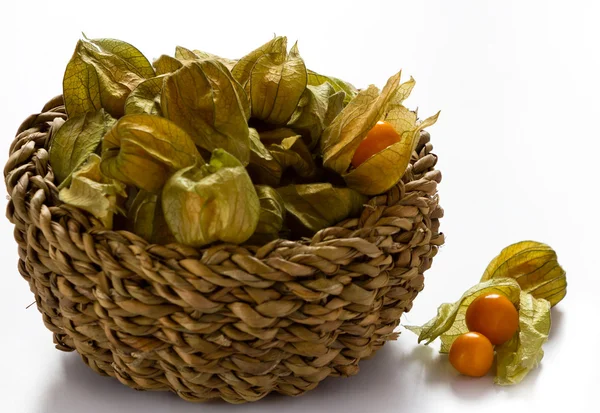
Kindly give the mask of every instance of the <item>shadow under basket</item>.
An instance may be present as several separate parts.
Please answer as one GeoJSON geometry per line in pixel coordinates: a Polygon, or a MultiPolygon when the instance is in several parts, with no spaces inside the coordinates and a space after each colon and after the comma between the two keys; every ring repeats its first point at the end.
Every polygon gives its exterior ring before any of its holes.
{"type": "Polygon", "coordinates": [[[423,132],[403,180],[386,193],[369,199],[360,216],[320,231],[311,238],[300,241],[277,240],[263,246],[219,244],[200,250],[176,244],[154,246],[130,232],[105,230],[89,213],[60,203],[48,152],[50,129],[55,118],[67,119],[61,95],[47,103],[40,114],[31,115],[18,129],[4,172],[9,199],[7,217],[14,225],[14,236],[18,244],[19,270],[35,295],[37,307],[59,350],[79,352],[86,364],[99,374],[113,376],[125,385],[139,390],[172,391],[184,399],[199,402],[220,397],[231,404],[258,400],[272,392],[296,396],[314,388],[328,376],[350,376],[359,372],[358,361],[371,356],[389,340],[396,340],[400,316],[411,309],[413,300],[423,288],[424,276],[445,237],[438,230],[443,211],[438,204],[437,185],[441,180],[428,132],[423,132]]]}

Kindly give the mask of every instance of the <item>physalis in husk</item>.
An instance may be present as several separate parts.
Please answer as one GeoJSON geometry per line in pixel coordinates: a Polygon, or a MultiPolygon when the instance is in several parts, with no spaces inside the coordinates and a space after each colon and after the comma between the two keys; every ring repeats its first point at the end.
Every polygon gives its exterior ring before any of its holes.
{"type": "Polygon", "coordinates": [[[550,309],[566,296],[566,273],[558,263],[556,253],[547,245],[533,241],[524,241],[509,246],[491,261],[480,282],[471,288],[455,303],[446,303],[438,307],[438,315],[422,326],[405,326],[411,331],[417,334],[419,343],[429,344],[439,337],[441,341],[441,353],[449,353],[450,362],[463,374],[474,376],[484,375],[491,366],[490,349],[495,345],[497,371],[495,380],[496,384],[507,385],[519,383],[541,360],[544,354],[541,346],[547,341],[551,323],[550,309]]]}

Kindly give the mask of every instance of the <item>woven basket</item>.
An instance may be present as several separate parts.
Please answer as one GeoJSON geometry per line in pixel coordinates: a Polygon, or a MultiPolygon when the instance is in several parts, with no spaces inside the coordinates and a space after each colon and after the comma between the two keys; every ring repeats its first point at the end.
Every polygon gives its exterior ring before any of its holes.
{"type": "Polygon", "coordinates": [[[424,274],[445,238],[438,230],[443,211],[438,205],[437,185],[441,180],[428,134],[424,131],[403,180],[385,194],[370,199],[359,218],[350,219],[302,241],[277,240],[261,247],[220,244],[199,250],[179,245],[152,245],[128,231],[106,231],[92,215],[60,203],[47,151],[54,118],[67,119],[61,95],[47,103],[40,114],[31,115],[18,129],[4,172],[9,201],[6,215],[15,226],[14,235],[18,245],[20,274],[28,281],[47,328],[52,331],[57,349],[78,352],[94,372],[115,377],[126,385],[139,390],[171,390],[190,402],[221,398],[232,403],[255,401],[273,391],[296,396],[312,389],[328,376],[350,376],[359,372],[358,360],[372,356],[386,341],[395,339],[401,314],[411,309],[414,298],[423,287],[424,274]]]}

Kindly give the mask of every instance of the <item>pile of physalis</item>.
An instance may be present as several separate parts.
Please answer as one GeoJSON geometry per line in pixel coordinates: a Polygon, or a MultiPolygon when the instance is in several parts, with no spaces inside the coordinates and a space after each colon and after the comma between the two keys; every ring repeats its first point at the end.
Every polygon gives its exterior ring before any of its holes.
{"type": "Polygon", "coordinates": [[[50,158],[61,201],[89,212],[106,228],[127,229],[153,243],[176,242],[196,247],[218,242],[262,244],[275,239],[309,236],[322,229],[359,214],[368,196],[384,193],[402,178],[419,139],[420,131],[436,121],[437,115],[419,122],[416,113],[402,105],[414,86],[413,79],[400,84],[400,72],[391,77],[381,91],[372,85],[362,91],[337,78],[324,76],[307,69],[296,45],[288,51],[286,37],[277,37],[236,61],[204,52],[177,47],[174,57],[162,55],[151,64],[136,48],[120,40],[83,38],[78,43],[64,75],[63,94],[68,120],[55,119],[51,129],[50,158]]]}
{"type": "Polygon", "coordinates": [[[542,346],[547,340],[551,325],[550,309],[565,297],[567,284],[565,272],[559,264],[554,250],[547,245],[532,241],[524,241],[509,246],[491,261],[478,284],[469,289],[457,302],[443,304],[439,307],[437,316],[421,327],[405,326],[419,336],[418,341],[428,344],[439,337],[441,341],[441,353],[448,353],[450,363],[461,373],[468,376],[479,377],[485,375],[493,365],[495,352],[496,360],[496,384],[509,385],[519,383],[541,360],[544,354],[542,346]]]}

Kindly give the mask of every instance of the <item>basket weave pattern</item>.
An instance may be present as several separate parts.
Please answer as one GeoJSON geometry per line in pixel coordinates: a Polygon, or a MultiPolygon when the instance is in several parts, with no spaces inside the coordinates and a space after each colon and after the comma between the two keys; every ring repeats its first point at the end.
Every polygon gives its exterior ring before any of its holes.
{"type": "Polygon", "coordinates": [[[30,116],[18,129],[4,172],[9,201],[6,215],[13,224],[19,253],[19,271],[29,284],[46,327],[52,332],[57,349],[78,352],[94,372],[115,377],[126,385],[139,390],[171,390],[186,400],[197,401],[220,398],[233,403],[258,400],[272,391],[295,396],[312,389],[327,376],[349,376],[358,373],[358,361],[370,356],[388,340],[396,339],[400,316],[411,308],[413,300],[423,287],[424,275],[444,238],[438,226],[444,211],[438,206],[437,185],[441,180],[427,132],[423,132],[417,150],[402,181],[385,194],[371,198],[359,218],[349,219],[302,241],[277,240],[261,247],[222,244],[199,250],[177,245],[152,245],[130,232],[104,230],[92,215],[60,203],[51,166],[48,162],[48,146],[54,118],[67,118],[60,95],[47,103],[40,114],[30,116]]]}

